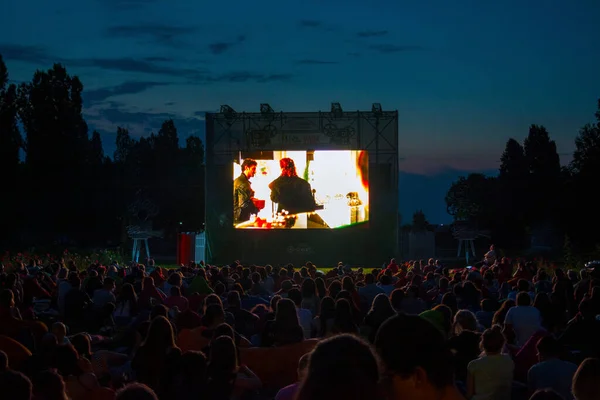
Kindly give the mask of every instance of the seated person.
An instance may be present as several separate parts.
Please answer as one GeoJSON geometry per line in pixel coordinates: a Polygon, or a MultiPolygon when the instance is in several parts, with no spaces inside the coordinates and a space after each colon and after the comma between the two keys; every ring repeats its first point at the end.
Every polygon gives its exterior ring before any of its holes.
{"type": "Polygon", "coordinates": [[[294,162],[291,158],[284,158],[280,160],[281,175],[268,185],[272,192],[270,197],[273,202],[278,203],[278,207],[277,212],[287,211],[291,214],[314,211],[316,206],[311,187],[308,182],[297,175],[296,168],[294,162]]]}

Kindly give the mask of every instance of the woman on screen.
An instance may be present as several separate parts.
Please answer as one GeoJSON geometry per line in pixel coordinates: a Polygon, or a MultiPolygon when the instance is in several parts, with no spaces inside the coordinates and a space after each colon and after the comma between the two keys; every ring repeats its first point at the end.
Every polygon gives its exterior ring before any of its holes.
{"type": "Polygon", "coordinates": [[[280,161],[281,175],[268,185],[271,190],[270,197],[272,201],[278,204],[277,212],[287,211],[291,214],[314,211],[316,207],[310,184],[305,180],[297,176],[296,168],[294,162],[291,158],[282,158],[280,161]]]}

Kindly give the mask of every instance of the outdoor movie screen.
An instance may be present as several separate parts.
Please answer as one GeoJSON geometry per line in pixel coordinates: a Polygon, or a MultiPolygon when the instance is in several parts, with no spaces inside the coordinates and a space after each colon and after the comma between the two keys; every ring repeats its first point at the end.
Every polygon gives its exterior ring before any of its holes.
{"type": "Polygon", "coordinates": [[[328,151],[272,151],[261,157],[269,159],[241,159],[233,165],[233,219],[235,229],[335,229],[364,223],[369,220],[369,201],[368,152],[352,150],[328,151]]]}

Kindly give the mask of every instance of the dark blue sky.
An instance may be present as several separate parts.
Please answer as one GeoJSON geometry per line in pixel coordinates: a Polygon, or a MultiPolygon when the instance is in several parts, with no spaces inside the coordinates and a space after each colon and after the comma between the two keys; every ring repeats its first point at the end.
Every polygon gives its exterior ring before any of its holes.
{"type": "MultiPolygon", "coordinates": [[[[423,207],[433,222],[447,222],[442,198],[450,182],[462,171],[487,171],[495,169],[508,137],[524,138],[531,123],[544,124],[557,143],[562,161],[568,163],[578,129],[592,119],[600,89],[600,0],[507,0],[500,1],[456,0],[401,1],[313,0],[207,2],[184,0],[65,0],[52,2],[40,0],[9,0],[1,5],[0,22],[0,47],[13,81],[29,80],[36,68],[49,68],[54,61],[62,62],[85,84],[85,114],[91,128],[102,132],[107,153],[113,154],[116,125],[127,126],[136,137],[157,129],[164,118],[173,117],[183,137],[193,133],[203,135],[202,113],[230,103],[237,111],[257,111],[261,102],[269,103],[278,111],[328,110],[330,102],[339,101],[346,110],[369,109],[373,101],[400,112],[400,167],[409,182],[427,176],[406,191],[415,199],[422,187],[423,207]]],[[[415,208],[402,203],[406,213],[415,208]]]]}

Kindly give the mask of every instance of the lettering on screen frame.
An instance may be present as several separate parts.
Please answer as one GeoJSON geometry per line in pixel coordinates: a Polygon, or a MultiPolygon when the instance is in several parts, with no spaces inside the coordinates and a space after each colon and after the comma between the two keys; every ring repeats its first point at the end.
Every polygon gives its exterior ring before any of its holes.
{"type": "Polygon", "coordinates": [[[328,124],[323,132],[316,130],[281,130],[273,125],[268,125],[260,129],[252,129],[247,131],[246,135],[249,147],[258,149],[297,148],[297,149],[314,148],[323,145],[328,145],[336,147],[348,148],[349,146],[356,145],[356,136],[354,128],[350,126],[339,128],[334,125],[328,124]]]}
{"type": "Polygon", "coordinates": [[[295,254],[293,253],[302,254],[310,254],[314,252],[312,247],[308,245],[304,244],[300,244],[302,245],[295,245],[297,246],[292,245],[288,246],[286,250],[290,254],[295,254]]]}
{"type": "Polygon", "coordinates": [[[281,144],[286,145],[292,144],[293,145],[311,145],[325,143],[329,141],[325,135],[316,133],[317,134],[296,134],[283,133],[281,136],[281,144]]]}

